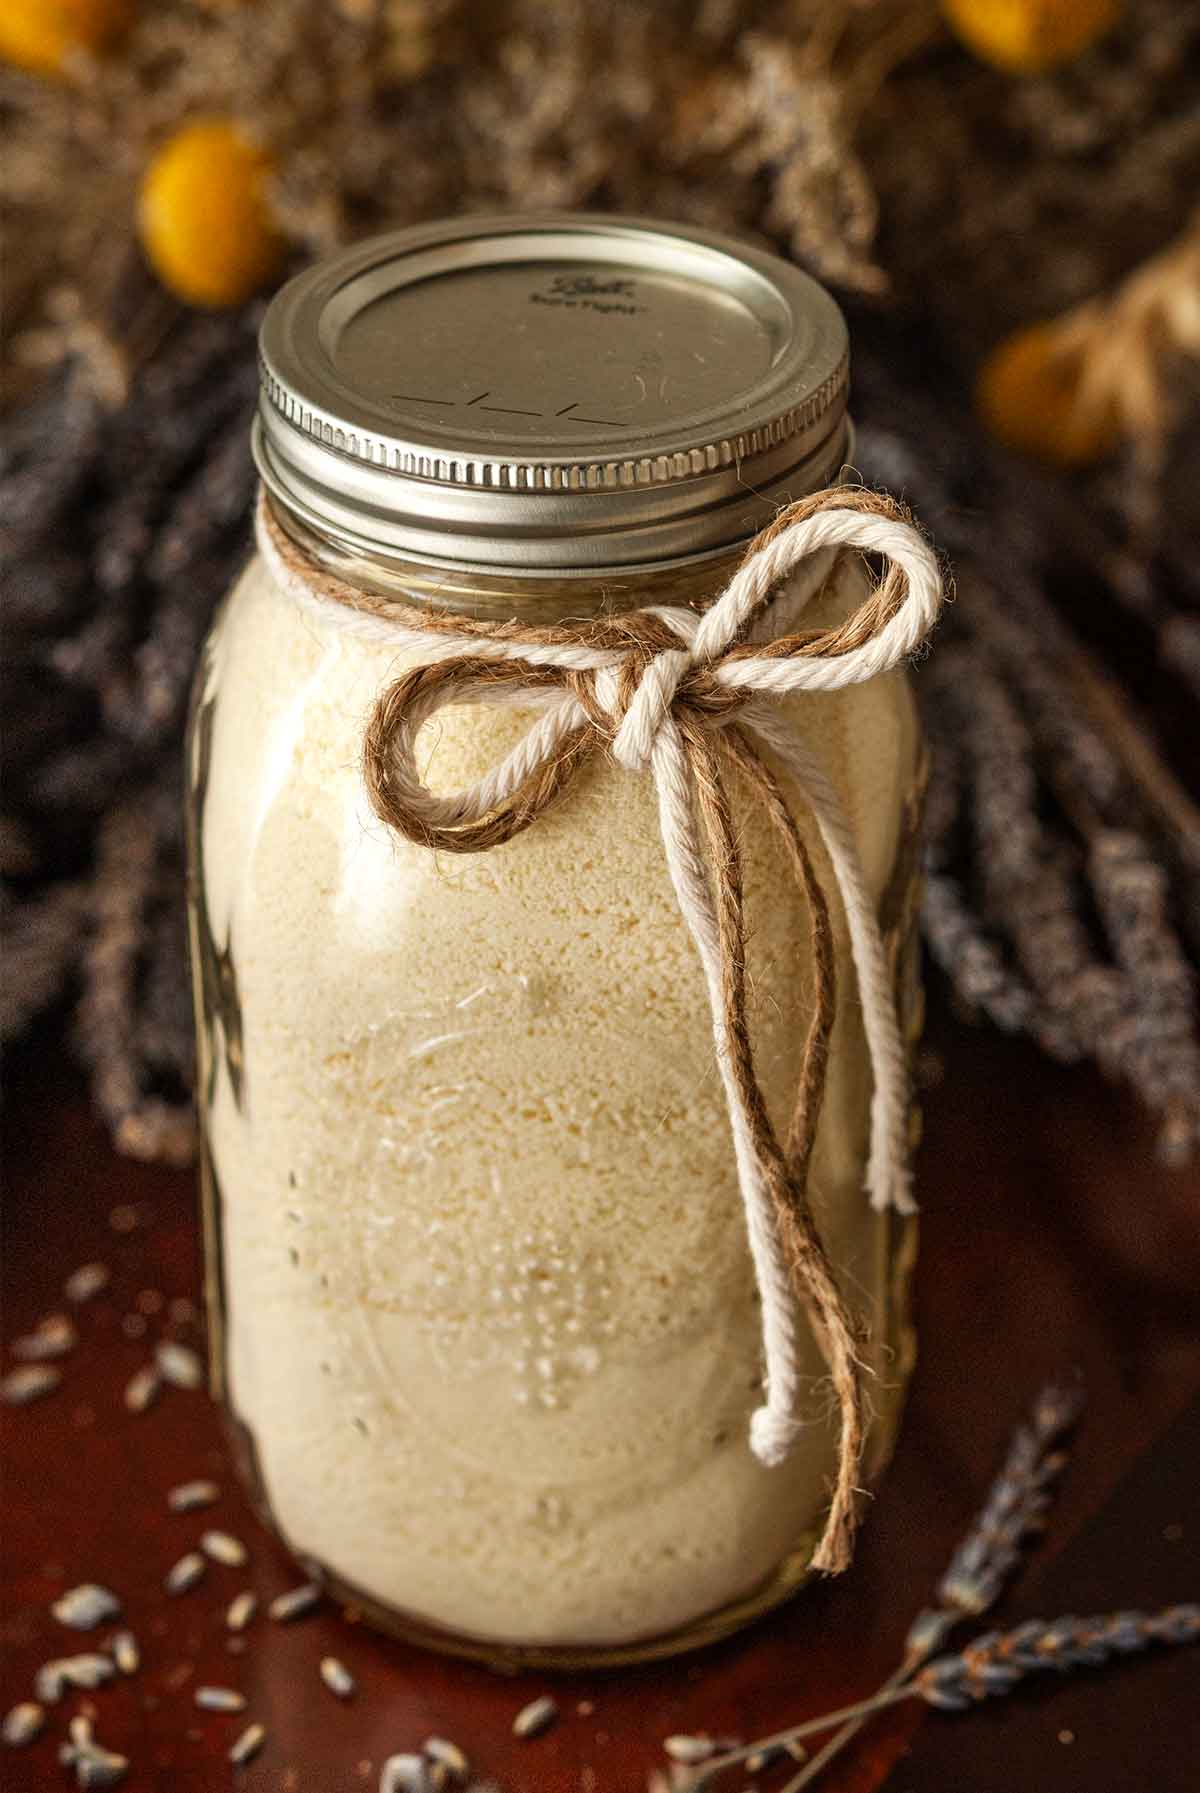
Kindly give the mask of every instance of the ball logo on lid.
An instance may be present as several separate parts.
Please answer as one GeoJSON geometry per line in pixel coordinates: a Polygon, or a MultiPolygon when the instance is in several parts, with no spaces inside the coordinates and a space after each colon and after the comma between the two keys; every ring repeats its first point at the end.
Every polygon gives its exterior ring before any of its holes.
{"type": "Polygon", "coordinates": [[[646,307],[636,303],[636,283],[633,278],[621,276],[604,276],[582,272],[554,274],[545,286],[530,292],[530,303],[630,316],[636,315],[646,307]]]}

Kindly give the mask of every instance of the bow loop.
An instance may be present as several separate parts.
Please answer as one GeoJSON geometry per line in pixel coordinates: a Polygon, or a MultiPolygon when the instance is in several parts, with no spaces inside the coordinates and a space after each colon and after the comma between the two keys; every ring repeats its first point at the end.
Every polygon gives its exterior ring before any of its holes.
{"type": "Polygon", "coordinates": [[[561,794],[598,743],[595,730],[578,701],[558,699],[573,675],[561,669],[517,660],[498,661],[469,655],[435,661],[402,674],[377,700],[363,742],[364,781],[375,812],[394,830],[424,847],[456,852],[476,852],[504,843],[529,826],[561,794]],[[421,729],[441,707],[459,702],[519,703],[525,708],[549,695],[552,704],[503,760],[473,788],[439,798],[422,780],[416,761],[416,740],[421,729]]]}

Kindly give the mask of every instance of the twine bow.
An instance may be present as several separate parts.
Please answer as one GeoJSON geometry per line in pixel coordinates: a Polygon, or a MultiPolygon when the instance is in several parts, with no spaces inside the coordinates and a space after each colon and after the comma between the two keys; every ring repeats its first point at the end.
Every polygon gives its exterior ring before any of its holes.
{"type": "Polygon", "coordinates": [[[801,1426],[799,1305],[805,1309],[828,1366],[839,1406],[841,1434],[831,1505],[813,1565],[836,1573],[850,1561],[866,1426],[858,1334],[816,1226],[807,1194],[808,1169],[821,1104],[835,1002],[834,954],[827,901],[767,752],[801,789],[828,855],[846,917],[873,1074],[867,1185],[873,1207],[910,1212],[907,1066],[881,934],[849,820],[820,762],[771,701],[797,692],[834,690],[873,678],[913,654],[935,622],[944,596],[937,559],[904,510],[889,498],[841,487],[793,503],[752,542],[738,570],[705,613],[665,606],[568,626],[497,624],[404,604],[352,588],[306,560],[260,505],[259,543],[281,583],[305,599],[334,600],[355,614],[359,627],[424,655],[379,696],[365,735],[362,765],[372,805],[386,824],[425,848],[479,852],[511,839],[538,819],[598,753],[654,778],[667,866],[704,972],[762,1316],[767,1391],[750,1424],[751,1449],[767,1466],[782,1462],[801,1426]],[[779,1139],[758,1081],[747,1020],[746,943],[740,856],[729,798],[728,772],[735,766],[756,793],[783,843],[811,917],[814,997],[788,1137],[779,1139]],[[416,762],[417,735],[438,709],[453,703],[514,704],[541,712],[511,752],[471,788],[439,797],[423,781],[416,762]],[[853,616],[835,628],[759,638],[769,620],[790,624],[818,592],[845,549],[881,556],[885,574],[853,616]]]}

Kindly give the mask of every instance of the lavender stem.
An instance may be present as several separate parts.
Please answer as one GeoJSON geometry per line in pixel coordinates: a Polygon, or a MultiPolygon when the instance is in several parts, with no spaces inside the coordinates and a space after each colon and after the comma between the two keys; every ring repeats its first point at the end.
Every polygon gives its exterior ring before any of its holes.
{"type": "MultiPolygon", "coordinates": [[[[911,1685],[885,1687],[867,1698],[771,1735],[737,1747],[704,1763],[690,1783],[688,1793],[702,1793],[713,1777],[750,1757],[788,1746],[810,1735],[853,1720],[862,1720],[887,1707],[909,1698],[921,1697],[917,1688],[911,1685]]],[[[794,1778],[780,1793],[790,1793],[803,1782],[794,1778]]],[[[807,1773],[808,1764],[801,1773],[807,1773]]]]}
{"type": "MultiPolygon", "coordinates": [[[[883,1708],[867,1701],[867,1708],[844,1720],[836,1732],[787,1784],[781,1793],[801,1793],[802,1789],[809,1787],[828,1764],[849,1745],[865,1726],[874,1712],[883,1708]]],[[[898,1699],[909,1678],[925,1660],[924,1656],[909,1655],[881,1686],[873,1700],[882,1700],[884,1696],[895,1694],[898,1699]]]]}

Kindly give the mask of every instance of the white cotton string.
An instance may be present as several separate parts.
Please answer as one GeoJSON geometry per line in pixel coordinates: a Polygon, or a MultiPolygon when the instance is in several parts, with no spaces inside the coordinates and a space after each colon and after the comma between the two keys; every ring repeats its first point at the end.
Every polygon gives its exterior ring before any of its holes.
{"type": "Polygon", "coordinates": [[[847,922],[873,1076],[866,1184],[873,1208],[879,1211],[892,1207],[904,1215],[916,1212],[909,1165],[909,1082],[907,1056],[895,1008],[894,991],[874,904],[861,865],[857,844],[842,801],[814,753],[786,719],[763,704],[741,714],[747,731],[767,745],[799,784],[811,808],[833,868],[847,922]]]}
{"type": "Polygon", "coordinates": [[[714,661],[736,640],[745,621],[769,596],[774,587],[804,559],[823,548],[850,548],[884,557],[905,572],[908,585],[907,599],[890,622],[860,648],[832,659],[731,662],[729,667],[784,668],[800,676],[784,685],[739,676],[728,681],[760,690],[826,689],[860,681],[890,669],[915,649],[935,622],[943,598],[942,579],[935,555],[915,527],[906,521],[847,510],[824,509],[792,524],[746,559],[704,617],[694,645],[697,658],[714,661]],[[837,675],[829,685],[811,683],[808,672],[813,666],[833,669],[837,675]]]}
{"type": "Polygon", "coordinates": [[[796,1306],[770,1195],[754,1145],[750,1121],[733,1070],[723,1014],[721,955],[717,916],[706,862],[696,829],[694,779],[677,724],[669,716],[655,739],[652,762],[666,860],[679,906],[700,958],[710,1001],[715,1055],[727,1104],[749,1246],[761,1300],[767,1400],[751,1415],[751,1448],[763,1464],[773,1466],[784,1460],[798,1428],[800,1369],[796,1306]]]}
{"type": "MultiPolygon", "coordinates": [[[[441,626],[438,633],[331,603],[283,556],[260,506],[257,543],[279,585],[306,605],[371,639],[419,652],[424,663],[483,658],[590,675],[596,704],[615,719],[610,753],[625,768],[650,771],[655,783],[664,851],[677,901],[700,958],[712,1012],[714,1045],[726,1101],[751,1254],[761,1301],[767,1401],[752,1415],[751,1446],[765,1464],[782,1461],[801,1422],[797,1311],[771,1198],[731,1063],[723,1016],[721,947],[711,876],[697,830],[695,775],[672,709],[681,686],[697,667],[748,700],[734,712],[740,725],[773,754],[803,791],[830,860],[847,922],[873,1076],[867,1185],[873,1207],[913,1212],[908,1166],[908,1080],[906,1055],[876,911],[844,805],[814,751],[768,700],[800,692],[838,690],[888,672],[916,650],[934,624],[944,596],[937,559],[916,528],[904,518],[830,506],[793,521],[753,550],[706,613],[663,606],[651,613],[673,630],[681,645],[652,654],[569,641],[489,638],[441,626]],[[906,592],[895,613],[862,643],[836,655],[766,657],[728,652],[741,641],[766,632],[766,607],[782,580],[791,579],[784,605],[793,617],[822,589],[838,554],[847,549],[880,555],[904,573],[906,592]],[[622,670],[632,655],[639,677],[622,716],[618,712],[622,670]]],[[[461,684],[451,677],[412,704],[392,740],[392,778],[409,807],[430,827],[450,826],[491,816],[590,718],[575,694],[531,689],[520,672],[473,689],[465,667],[461,684]],[[543,711],[519,743],[473,786],[450,797],[435,796],[418,774],[415,755],[416,734],[442,704],[468,701],[515,704],[543,711]]],[[[779,613],[769,618],[778,637],[779,613]]]]}

